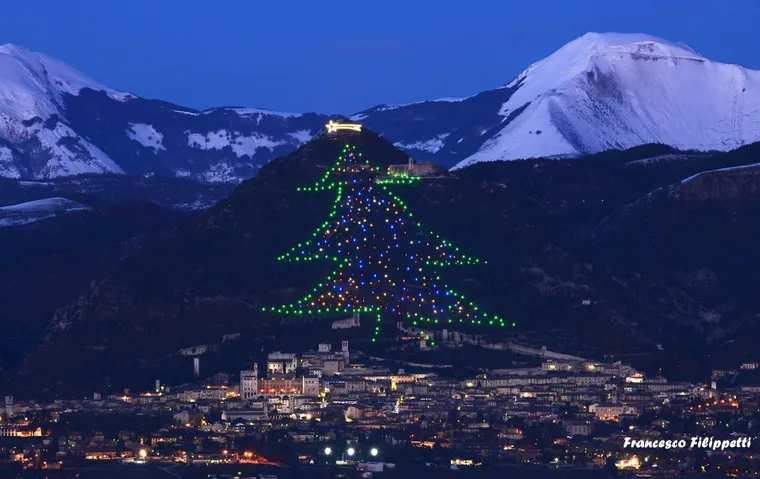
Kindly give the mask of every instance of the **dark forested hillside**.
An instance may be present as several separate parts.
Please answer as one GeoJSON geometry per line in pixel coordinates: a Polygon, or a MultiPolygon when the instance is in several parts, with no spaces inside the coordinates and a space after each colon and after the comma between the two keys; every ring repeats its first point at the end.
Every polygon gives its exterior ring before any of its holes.
{"type": "MultiPolygon", "coordinates": [[[[419,220],[486,264],[450,268],[443,271],[451,286],[518,326],[507,333],[482,329],[480,333],[505,335],[573,353],[622,359],[672,377],[702,377],[711,365],[755,353],[750,347],[727,358],[721,346],[752,329],[760,306],[753,296],[759,263],[751,238],[757,238],[756,169],[726,170],[680,184],[681,180],[704,171],[759,162],[757,144],[725,154],[679,152],[663,146],[652,145],[569,161],[541,160],[483,163],[452,173],[393,188],[419,220]]],[[[296,300],[328,274],[332,265],[315,262],[296,264],[276,261],[285,250],[303,240],[327,217],[334,195],[328,191],[299,192],[296,187],[309,185],[322,176],[349,140],[376,166],[405,163],[408,156],[367,130],[358,135],[319,136],[290,155],[273,161],[217,205],[175,224],[158,222],[155,229],[135,227],[140,239],[120,242],[127,232],[112,235],[99,261],[90,261],[90,252],[33,254],[24,270],[58,274],[60,295],[52,296],[45,312],[48,339],[23,362],[7,369],[7,388],[23,395],[25,384],[46,384],[48,392],[128,387],[140,378],[175,374],[177,349],[197,344],[220,344],[222,335],[238,332],[258,339],[300,334],[297,320],[283,327],[279,316],[260,311],[262,306],[296,300]],[[67,278],[67,260],[84,264],[67,278]]],[[[43,283],[37,291],[29,283],[13,295],[21,303],[56,286],[43,283]]],[[[310,324],[308,334],[316,339],[321,328],[310,324]]],[[[12,298],[7,307],[19,308],[12,298]]]]}

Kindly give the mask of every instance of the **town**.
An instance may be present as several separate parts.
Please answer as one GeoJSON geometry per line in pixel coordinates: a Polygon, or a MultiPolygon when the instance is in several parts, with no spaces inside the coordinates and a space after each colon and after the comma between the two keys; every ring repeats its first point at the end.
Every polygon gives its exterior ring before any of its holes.
{"type": "MultiPolygon", "coordinates": [[[[758,430],[760,387],[752,382],[759,369],[757,363],[739,364],[735,370],[717,370],[703,385],[669,381],[662,377],[650,377],[621,362],[607,363],[510,343],[492,344],[470,334],[446,331],[431,332],[399,325],[399,345],[420,350],[470,348],[511,351],[525,359],[525,364],[464,377],[454,369],[410,362],[399,368],[396,362],[352,350],[349,342],[315,344],[313,350],[291,352],[269,351],[265,364],[245,364],[237,374],[217,373],[195,383],[178,386],[155,383],[154,390],[47,402],[19,401],[8,395],[0,424],[0,464],[28,470],[64,470],[71,465],[111,462],[130,467],[157,466],[177,477],[199,465],[239,468],[248,464],[269,471],[261,477],[277,477],[277,467],[336,468],[369,477],[417,467],[462,471],[517,466],[564,470],[587,470],[642,477],[672,477],[683,473],[724,472],[735,477],[760,471],[757,446],[747,447],[758,430]],[[636,449],[629,446],[660,441],[696,443],[696,437],[712,437],[735,448],[636,449]]],[[[335,331],[360,326],[358,315],[332,323],[335,331]]],[[[203,347],[187,351],[198,374],[203,347]]]]}

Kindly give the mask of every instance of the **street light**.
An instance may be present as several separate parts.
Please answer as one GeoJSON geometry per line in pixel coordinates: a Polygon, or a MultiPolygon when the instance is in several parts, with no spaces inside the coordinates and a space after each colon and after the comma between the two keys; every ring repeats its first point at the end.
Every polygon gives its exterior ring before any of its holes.
{"type": "Polygon", "coordinates": [[[370,451],[371,456],[375,457],[377,456],[379,452],[377,448],[372,448],[370,451]]]}
{"type": "Polygon", "coordinates": [[[324,454],[326,455],[330,455],[332,453],[332,449],[330,447],[326,447],[324,450],[324,454]]]}
{"type": "Polygon", "coordinates": [[[347,452],[349,456],[353,456],[355,453],[355,449],[353,448],[349,448],[347,451],[347,452]]]}

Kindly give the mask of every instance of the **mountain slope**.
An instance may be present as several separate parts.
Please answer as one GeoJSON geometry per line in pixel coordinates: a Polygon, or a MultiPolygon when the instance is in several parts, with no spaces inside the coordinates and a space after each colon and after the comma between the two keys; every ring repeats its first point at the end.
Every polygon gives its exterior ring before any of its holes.
{"type": "MultiPolygon", "coordinates": [[[[760,72],[708,60],[687,47],[641,34],[588,34],[574,40],[532,66],[507,85],[463,98],[447,98],[400,105],[379,105],[351,116],[414,158],[460,168],[479,161],[536,157],[569,157],[657,142],[681,149],[725,151],[760,139],[760,72]]],[[[249,108],[218,108],[200,111],[108,89],[55,59],[12,45],[0,46],[0,176],[28,179],[41,179],[85,173],[155,174],[211,182],[239,182],[256,174],[261,166],[298,148],[321,130],[332,115],[283,113],[249,108]]]]}
{"type": "Polygon", "coordinates": [[[13,45],[0,46],[0,136],[5,142],[0,143],[0,175],[11,177],[25,177],[36,171],[36,176],[49,177],[85,173],[121,172],[121,168],[92,143],[78,136],[66,123],[58,120],[65,106],[66,95],[76,95],[84,88],[103,90],[112,100],[125,101],[129,95],[108,89],[78,72],[64,63],[42,54],[33,53],[21,47],[13,45]],[[44,158],[44,164],[34,164],[44,158]]]}
{"type": "Polygon", "coordinates": [[[69,199],[58,197],[53,197],[13,205],[9,205],[0,207],[0,227],[12,226],[31,223],[40,220],[50,218],[62,213],[87,210],[88,206],[69,199]]]}
{"type": "MultiPolygon", "coordinates": [[[[606,264],[621,275],[628,274],[665,277],[694,298],[698,298],[704,310],[693,319],[708,322],[704,329],[705,349],[709,351],[714,367],[735,367],[738,362],[757,357],[757,349],[749,344],[760,330],[760,304],[755,286],[760,279],[760,254],[754,240],[760,233],[757,217],[760,213],[760,163],[709,170],[689,177],[679,182],[656,189],[631,204],[621,207],[599,223],[591,249],[596,261],[606,264]]],[[[757,158],[755,154],[746,158],[757,158]]]]}
{"type": "Polygon", "coordinates": [[[760,140],[760,72],[733,65],[712,62],[688,48],[646,35],[600,34],[590,33],[566,45],[552,55],[530,67],[507,86],[518,89],[501,107],[499,114],[504,117],[519,109],[524,109],[518,116],[484,144],[478,152],[458,164],[460,168],[479,161],[550,156],[574,156],[612,149],[623,149],[646,143],[663,143],[680,149],[709,150],[728,150],[760,140]]]}
{"type": "MultiPolygon", "coordinates": [[[[181,347],[219,342],[224,334],[240,333],[250,338],[275,337],[279,348],[288,336],[315,339],[331,331],[328,323],[293,320],[292,325],[280,325],[281,316],[261,311],[262,306],[291,303],[309,292],[333,270],[329,262],[285,263],[276,259],[290,246],[303,240],[328,216],[335,197],[329,192],[298,192],[297,187],[309,185],[321,178],[348,140],[373,163],[382,166],[402,162],[407,155],[367,129],[352,137],[320,135],[293,153],[267,164],[255,178],[243,182],[228,198],[171,229],[145,237],[111,262],[101,263],[85,289],[77,282],[78,295],[59,302],[49,317],[49,339],[19,366],[10,390],[20,396],[33,385],[44,384],[47,392],[82,392],[147,386],[155,377],[172,381],[174,365],[189,375],[190,366],[175,354],[181,347]]],[[[610,272],[609,262],[590,260],[576,242],[562,215],[543,206],[543,177],[556,182],[590,181],[584,162],[542,161],[485,163],[454,174],[392,187],[420,222],[474,256],[487,260],[487,264],[442,269],[448,285],[495,313],[519,324],[516,329],[477,329],[479,333],[516,335],[513,339],[592,357],[636,355],[637,364],[679,376],[701,374],[699,354],[677,363],[671,360],[687,347],[699,350],[711,325],[709,310],[666,275],[624,273],[621,277],[610,272]],[[500,179],[520,177],[511,173],[522,169],[524,190],[504,186],[500,179]],[[589,298],[594,305],[582,305],[589,298]]],[[[650,186],[640,185],[618,198],[603,188],[629,178],[624,161],[638,161],[654,150],[659,156],[671,151],[661,147],[611,158],[604,174],[590,179],[598,184],[599,196],[618,203],[660,184],[660,175],[637,175],[650,186]]],[[[557,189],[569,203],[587,204],[573,184],[557,189]]],[[[359,348],[371,347],[369,331],[360,331],[359,348]]],[[[15,290],[18,298],[30,298],[32,290],[15,290]]]]}
{"type": "Polygon", "coordinates": [[[201,112],[159,101],[147,100],[103,86],[60,61],[15,45],[0,46],[0,176],[27,179],[43,179],[87,173],[154,173],[172,177],[189,177],[208,182],[235,182],[254,175],[259,167],[277,156],[292,151],[323,127],[328,117],[311,114],[303,115],[242,108],[220,108],[201,112]]]}
{"type": "Polygon", "coordinates": [[[127,102],[117,103],[101,92],[86,90],[75,96],[67,96],[67,114],[70,122],[76,130],[85,132],[128,173],[137,174],[153,173],[163,176],[195,179],[206,182],[237,182],[255,175],[260,167],[277,157],[290,153],[323,128],[328,119],[325,115],[283,113],[249,108],[219,108],[200,112],[158,101],[136,98],[127,102]]]}
{"type": "MultiPolygon", "coordinates": [[[[0,227],[0,269],[3,273],[0,279],[0,343],[0,362],[12,367],[43,340],[46,325],[57,308],[85,293],[94,279],[106,273],[111,265],[133,248],[139,248],[139,235],[170,226],[178,215],[147,202],[131,202],[119,204],[102,204],[7,228],[0,227]]],[[[82,204],[69,201],[43,201],[29,202],[33,204],[82,204]]]]}

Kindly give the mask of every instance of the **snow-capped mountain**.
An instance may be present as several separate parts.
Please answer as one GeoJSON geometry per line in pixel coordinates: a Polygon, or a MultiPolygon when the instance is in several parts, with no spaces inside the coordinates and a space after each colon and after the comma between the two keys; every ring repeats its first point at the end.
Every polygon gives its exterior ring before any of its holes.
{"type": "Polygon", "coordinates": [[[760,71],[749,70],[740,66],[713,62],[684,46],[642,34],[600,34],[590,33],[569,43],[547,58],[532,65],[505,88],[516,90],[498,111],[501,118],[513,117],[475,153],[456,165],[461,167],[480,161],[548,156],[574,156],[612,149],[623,149],[647,143],[663,143],[680,149],[711,150],[728,150],[760,140],[760,71]]]}
{"type": "MultiPolygon", "coordinates": [[[[530,67],[509,84],[465,98],[448,98],[401,105],[380,105],[350,116],[383,136],[416,159],[459,168],[480,161],[537,157],[569,157],[649,143],[664,143],[681,149],[726,150],[760,140],[760,72],[708,60],[685,46],[641,34],[588,34],[571,42],[530,67]]],[[[280,113],[250,108],[221,108],[199,111],[110,89],[94,81],[61,62],[15,45],[0,46],[0,176],[28,179],[41,179],[84,173],[126,173],[184,177],[213,182],[236,182],[255,174],[261,166],[276,157],[289,153],[314,136],[333,115],[280,113]]]]}
{"type": "Polygon", "coordinates": [[[122,172],[121,168],[95,145],[75,133],[70,126],[60,120],[61,113],[65,106],[65,96],[76,94],[84,88],[100,90],[110,98],[120,101],[126,100],[129,96],[109,89],[91,80],[60,61],[41,54],[33,54],[24,48],[13,45],[0,46],[0,175],[12,177],[26,176],[34,161],[47,156],[46,164],[38,166],[39,176],[57,176],[81,173],[122,172]]]}
{"type": "Polygon", "coordinates": [[[0,46],[0,176],[27,179],[42,179],[87,173],[154,173],[166,176],[189,177],[211,182],[237,181],[255,174],[259,167],[275,157],[292,151],[323,127],[328,117],[314,114],[293,114],[246,108],[219,108],[202,112],[159,101],[145,99],[105,87],[60,61],[15,45],[0,46]]]}

